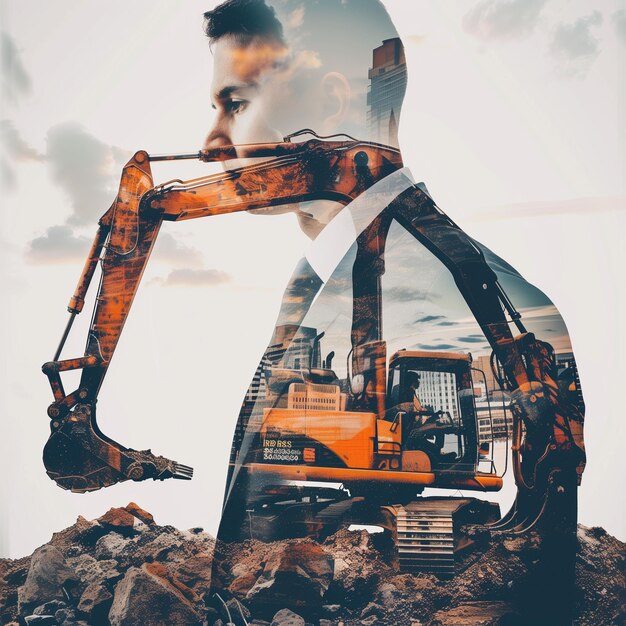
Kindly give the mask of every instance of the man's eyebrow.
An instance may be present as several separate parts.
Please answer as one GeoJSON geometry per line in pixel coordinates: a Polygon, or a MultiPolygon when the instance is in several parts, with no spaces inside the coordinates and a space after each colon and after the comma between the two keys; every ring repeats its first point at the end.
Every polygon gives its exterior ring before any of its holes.
{"type": "Polygon", "coordinates": [[[242,84],[226,86],[220,89],[214,96],[214,100],[225,100],[229,98],[232,94],[242,90],[251,88],[256,90],[258,88],[258,84],[255,82],[242,84]]]}

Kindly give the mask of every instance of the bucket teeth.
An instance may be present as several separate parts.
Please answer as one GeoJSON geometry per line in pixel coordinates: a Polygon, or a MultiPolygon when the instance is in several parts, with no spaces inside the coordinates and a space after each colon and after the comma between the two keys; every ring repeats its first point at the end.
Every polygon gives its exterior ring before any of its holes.
{"type": "Polygon", "coordinates": [[[181,479],[186,480],[191,480],[193,477],[193,473],[194,471],[192,467],[177,463],[174,463],[174,473],[173,478],[181,479]]]}
{"type": "Polygon", "coordinates": [[[44,449],[43,459],[49,476],[62,488],[81,493],[92,491],[128,480],[141,481],[149,479],[160,480],[171,478],[190,480],[194,474],[192,468],[161,456],[154,455],[150,450],[138,451],[126,448],[101,433],[95,420],[95,409],[89,405],[78,405],[53,431],[44,449]]]}

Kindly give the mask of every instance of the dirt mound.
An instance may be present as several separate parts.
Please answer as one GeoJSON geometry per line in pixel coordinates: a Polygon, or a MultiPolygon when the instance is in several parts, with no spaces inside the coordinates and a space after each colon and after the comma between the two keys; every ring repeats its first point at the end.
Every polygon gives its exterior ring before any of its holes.
{"type": "MultiPolygon", "coordinates": [[[[520,618],[521,589],[533,570],[538,544],[537,536],[484,535],[453,580],[441,580],[433,575],[398,573],[391,544],[381,535],[371,535],[364,531],[341,530],[320,544],[310,539],[292,539],[268,544],[256,541],[219,545],[200,528],[184,531],[156,524],[150,514],[134,504],[109,511],[95,521],[80,517],[73,526],[57,534],[29,557],[17,560],[0,560],[0,622],[4,624],[74,626],[142,625],[289,626],[368,626],[374,624],[400,626],[531,626],[520,618]],[[211,588],[211,569],[220,581],[211,588]]],[[[594,626],[626,623],[624,545],[601,529],[579,526],[574,614],[576,626],[594,626]]]]}

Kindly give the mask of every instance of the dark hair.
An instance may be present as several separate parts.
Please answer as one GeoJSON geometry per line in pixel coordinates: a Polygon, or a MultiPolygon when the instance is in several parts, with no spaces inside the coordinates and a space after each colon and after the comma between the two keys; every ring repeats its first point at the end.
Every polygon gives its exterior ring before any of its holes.
{"type": "Polygon", "coordinates": [[[407,373],[407,381],[409,386],[413,386],[417,389],[419,387],[421,378],[419,372],[410,371],[408,372],[407,373]]]}
{"type": "Polygon", "coordinates": [[[256,36],[275,40],[285,45],[282,23],[276,17],[274,9],[266,4],[264,0],[228,0],[211,11],[204,12],[204,31],[212,43],[222,37],[228,35],[233,35],[244,42],[256,36]]]}

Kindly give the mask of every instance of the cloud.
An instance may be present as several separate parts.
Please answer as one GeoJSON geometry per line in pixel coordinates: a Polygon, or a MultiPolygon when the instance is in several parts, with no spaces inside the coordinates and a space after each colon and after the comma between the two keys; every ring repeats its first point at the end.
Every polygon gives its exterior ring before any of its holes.
{"type": "Polygon", "coordinates": [[[458,337],[457,340],[458,341],[462,343],[482,343],[486,342],[486,340],[484,336],[480,335],[469,335],[471,336],[463,337],[458,337]]]}
{"type": "MultiPolygon", "coordinates": [[[[0,127],[0,137],[6,153],[14,160],[44,160],[49,164],[53,178],[69,197],[71,212],[65,224],[50,227],[45,234],[34,239],[29,245],[26,256],[29,261],[38,263],[47,262],[58,263],[85,259],[90,240],[75,233],[75,229],[85,225],[95,229],[98,220],[111,204],[116,193],[123,164],[128,160],[129,152],[103,142],[75,123],[66,123],[51,128],[48,133],[46,154],[42,155],[29,146],[10,122],[4,121],[0,127]]],[[[202,255],[198,250],[179,241],[171,233],[163,233],[157,240],[154,257],[158,260],[172,264],[200,267],[202,263],[202,255]]]]}
{"type": "Polygon", "coordinates": [[[422,323],[434,321],[438,320],[443,319],[446,317],[442,315],[428,315],[417,319],[415,323],[422,323]]]}
{"type": "Polygon", "coordinates": [[[22,62],[20,53],[14,41],[9,34],[4,31],[0,33],[0,61],[2,93],[2,97],[8,101],[15,104],[21,99],[31,93],[31,79],[22,62]]]}
{"type": "Polygon", "coordinates": [[[599,11],[595,11],[589,15],[582,17],[569,24],[561,24],[556,28],[549,49],[553,56],[563,63],[562,70],[567,74],[575,76],[584,76],[589,66],[599,54],[599,40],[592,33],[592,28],[601,25],[603,17],[599,11]]]}
{"type": "Polygon", "coordinates": [[[453,326],[458,324],[458,322],[452,321],[442,321],[437,323],[438,326],[453,326]]]}
{"type": "Polygon", "coordinates": [[[171,233],[160,233],[156,241],[152,259],[161,262],[165,262],[171,264],[184,265],[194,267],[199,267],[202,263],[202,255],[200,251],[179,241],[171,233]]]}
{"type": "Polygon", "coordinates": [[[29,262],[36,264],[63,263],[81,261],[85,259],[91,244],[91,238],[76,235],[68,225],[58,225],[51,227],[42,235],[31,241],[26,252],[26,257],[29,262]]]}
{"type": "Polygon", "coordinates": [[[409,287],[401,286],[395,286],[384,290],[384,297],[385,297],[396,302],[410,302],[418,300],[423,301],[432,301],[433,296],[430,292],[409,287]]]}
{"type": "Polygon", "coordinates": [[[42,161],[44,156],[28,144],[22,137],[12,121],[8,120],[0,120],[0,142],[4,150],[11,159],[19,161],[42,161]]]}
{"type": "Polygon", "coordinates": [[[169,287],[170,286],[199,287],[214,286],[225,283],[230,282],[231,276],[225,272],[213,269],[190,269],[185,268],[181,269],[173,269],[165,279],[157,280],[161,285],[169,287]]]}
{"type": "Polygon", "coordinates": [[[285,25],[289,28],[297,28],[303,25],[305,13],[305,7],[303,3],[291,11],[288,16],[285,25]]]}
{"type": "Polygon", "coordinates": [[[626,13],[623,9],[613,13],[611,17],[615,31],[618,37],[622,43],[626,43],[626,13]]]}
{"type": "Polygon", "coordinates": [[[450,344],[443,343],[439,344],[417,344],[417,347],[423,350],[447,350],[455,348],[455,346],[450,344]]]}
{"type": "Polygon", "coordinates": [[[24,140],[12,121],[8,120],[0,120],[0,173],[3,189],[13,189],[16,184],[16,178],[15,169],[13,165],[15,162],[42,161],[44,157],[24,140]]]}
{"type": "Polygon", "coordinates": [[[464,30],[471,35],[483,40],[509,40],[519,38],[528,35],[534,30],[541,12],[547,0],[482,0],[465,15],[462,22],[464,30]]]}
{"type": "MultiPolygon", "coordinates": [[[[76,233],[75,227],[87,225],[95,229],[98,220],[111,204],[116,192],[122,163],[128,155],[125,151],[105,144],[75,123],[66,123],[51,128],[48,133],[46,154],[42,158],[49,164],[53,178],[67,194],[70,202],[70,214],[65,224],[49,227],[45,234],[31,241],[26,252],[27,261],[34,263],[66,263],[85,259],[91,240],[76,233]]],[[[33,155],[13,137],[13,148],[21,150],[25,157],[33,155]]]]}
{"type": "Polygon", "coordinates": [[[67,221],[74,225],[93,225],[112,203],[119,183],[119,174],[123,163],[127,160],[128,152],[116,147],[105,144],[76,123],[59,124],[48,131],[46,159],[51,168],[53,179],[62,187],[69,197],[71,205],[71,214],[67,221]]]}

